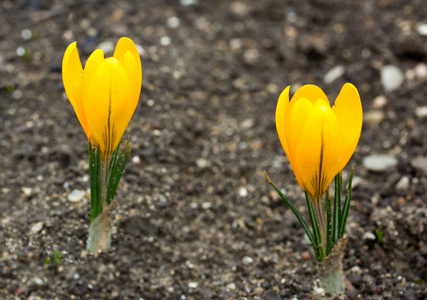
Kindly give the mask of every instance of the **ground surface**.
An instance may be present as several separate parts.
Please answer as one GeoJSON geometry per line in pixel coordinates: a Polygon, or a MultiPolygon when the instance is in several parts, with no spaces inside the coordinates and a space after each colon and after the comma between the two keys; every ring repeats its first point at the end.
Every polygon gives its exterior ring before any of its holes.
{"type": "Polygon", "coordinates": [[[312,297],[317,270],[311,247],[296,219],[267,183],[263,174],[264,169],[302,212],[306,213],[302,191],[297,184],[276,133],[274,119],[276,101],[282,89],[291,84],[293,92],[304,83],[318,84],[333,100],[346,81],[359,88],[365,113],[362,136],[351,162],[356,164],[356,183],[347,229],[348,239],[344,262],[347,279],[355,287],[342,298],[357,299],[425,299],[427,295],[427,210],[427,119],[425,111],[427,95],[427,38],[421,25],[427,20],[426,1],[411,0],[351,1],[286,1],[274,0],[252,1],[70,1],[2,1],[0,8],[0,299],[306,299],[312,297]],[[62,57],[67,46],[76,39],[83,62],[98,45],[109,51],[121,36],[128,36],[142,47],[143,87],[140,102],[128,128],[132,141],[132,156],[118,190],[118,207],[114,213],[114,237],[112,250],[95,258],[85,252],[89,220],[89,193],[79,202],[70,202],[67,197],[74,189],[86,191],[88,187],[87,139],[64,92],[60,70],[62,57]],[[405,76],[400,88],[386,92],[380,80],[380,72],[388,63],[397,66],[405,76]],[[385,154],[397,159],[397,164],[375,174],[363,166],[363,158],[375,154],[385,154]],[[59,265],[44,264],[47,257],[53,257],[53,248],[65,251],[59,265]]]}

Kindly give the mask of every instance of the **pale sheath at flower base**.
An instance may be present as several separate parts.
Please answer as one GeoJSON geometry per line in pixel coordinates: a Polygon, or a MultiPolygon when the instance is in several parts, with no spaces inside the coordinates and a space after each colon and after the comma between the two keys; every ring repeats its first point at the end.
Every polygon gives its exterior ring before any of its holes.
{"type": "Polygon", "coordinates": [[[87,136],[92,145],[100,149],[102,156],[110,156],[119,144],[126,128],[136,108],[140,94],[142,79],[142,70],[140,57],[135,45],[131,39],[124,37],[118,41],[113,57],[105,59],[102,49],[95,50],[90,56],[83,70],[77,48],[76,42],[69,45],[64,55],[62,67],[64,86],[68,97],[87,136]]]}
{"type": "Polygon", "coordinates": [[[351,83],[346,83],[341,90],[332,108],[324,92],[318,87],[314,85],[305,85],[298,89],[289,102],[289,86],[282,92],[277,103],[276,114],[276,127],[283,148],[292,166],[295,175],[299,184],[314,199],[321,197],[329,186],[333,179],[344,167],[351,157],[357,145],[361,132],[363,117],[363,112],[360,97],[356,88],[351,83]]]}

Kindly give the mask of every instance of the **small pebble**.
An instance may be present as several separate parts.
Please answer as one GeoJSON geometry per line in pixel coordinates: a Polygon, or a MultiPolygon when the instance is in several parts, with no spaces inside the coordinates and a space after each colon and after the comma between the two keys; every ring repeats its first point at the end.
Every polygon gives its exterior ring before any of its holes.
{"type": "Polygon", "coordinates": [[[403,82],[404,78],[404,76],[401,70],[397,67],[393,65],[386,65],[380,70],[381,83],[385,91],[390,92],[391,92],[399,88],[403,82]]]}
{"type": "Polygon", "coordinates": [[[197,4],[198,1],[196,0],[180,0],[181,5],[186,6],[194,5],[197,4]]]}
{"type": "Polygon", "coordinates": [[[310,253],[307,251],[306,251],[301,254],[301,258],[306,261],[310,259],[310,253]]]}
{"type": "Polygon", "coordinates": [[[427,106],[422,106],[424,107],[420,107],[416,108],[415,113],[417,117],[422,118],[426,117],[427,115],[427,106]]]}
{"type": "Polygon", "coordinates": [[[138,166],[142,165],[141,164],[141,161],[139,157],[140,156],[136,156],[132,157],[132,163],[133,163],[138,166]]]}
{"type": "Polygon", "coordinates": [[[188,287],[191,288],[197,288],[198,287],[198,283],[196,282],[190,282],[189,284],[188,282],[188,287]]]}
{"type": "Polygon", "coordinates": [[[197,166],[200,168],[205,168],[207,167],[209,163],[206,159],[202,158],[199,158],[196,162],[197,166]]]}
{"type": "Polygon", "coordinates": [[[422,24],[418,26],[417,30],[419,34],[423,36],[427,36],[427,24],[422,24]]]}
{"type": "Polygon", "coordinates": [[[248,264],[254,263],[253,262],[253,258],[246,256],[243,258],[243,263],[248,264]]]}
{"type": "Polygon", "coordinates": [[[315,288],[313,291],[313,293],[315,297],[324,296],[325,294],[325,290],[322,288],[315,288]]]}
{"type": "Polygon", "coordinates": [[[372,241],[376,240],[376,236],[373,233],[369,232],[365,232],[363,235],[363,240],[368,241],[372,241]]]}
{"type": "Polygon", "coordinates": [[[404,176],[397,182],[396,187],[396,189],[406,191],[404,190],[408,190],[410,185],[410,181],[408,176],[404,176]]]}
{"type": "Polygon", "coordinates": [[[248,194],[248,192],[246,188],[242,187],[239,189],[239,196],[244,197],[246,197],[248,194]]]}
{"type": "Polygon", "coordinates": [[[340,65],[336,66],[327,72],[324,77],[324,83],[326,84],[330,84],[339,78],[345,73],[345,69],[344,66],[340,65]]]}
{"type": "Polygon", "coordinates": [[[177,28],[180,24],[180,20],[175,16],[168,18],[167,23],[167,25],[171,28],[177,28]]]}
{"type": "Polygon", "coordinates": [[[171,42],[171,41],[170,37],[166,36],[163,36],[160,40],[160,45],[164,46],[168,46],[171,42]]]}
{"type": "Polygon", "coordinates": [[[24,195],[28,197],[29,196],[31,196],[33,189],[29,187],[22,187],[22,191],[24,194],[24,195]]]}
{"type": "Polygon", "coordinates": [[[425,156],[417,156],[411,160],[411,164],[413,168],[423,171],[426,175],[427,173],[427,157],[425,156]]]}
{"type": "Polygon", "coordinates": [[[427,79],[427,65],[424,63],[420,63],[416,65],[414,71],[417,78],[422,80],[427,79]]]}
{"type": "Polygon", "coordinates": [[[374,111],[369,111],[365,113],[364,117],[364,121],[366,124],[373,125],[378,125],[380,122],[384,120],[385,116],[384,112],[379,110],[372,110],[374,111]]]}
{"type": "Polygon", "coordinates": [[[376,172],[382,172],[388,169],[396,166],[398,162],[396,158],[391,155],[381,154],[379,155],[374,155],[368,156],[363,159],[363,165],[365,169],[376,172]]]}
{"type": "Polygon", "coordinates": [[[77,202],[81,201],[84,197],[85,195],[85,191],[76,189],[74,189],[67,197],[70,202],[77,202]]]}
{"type": "Polygon", "coordinates": [[[376,108],[382,108],[387,102],[387,98],[385,96],[381,95],[380,95],[376,97],[375,97],[373,101],[373,107],[376,108]]]}
{"type": "Polygon", "coordinates": [[[37,285],[39,285],[37,286],[43,285],[43,280],[41,278],[37,277],[35,277],[34,279],[33,277],[33,282],[37,285]]]}
{"type": "Polygon", "coordinates": [[[105,53],[103,54],[112,54],[115,48],[115,46],[113,42],[111,41],[103,41],[95,48],[100,49],[105,53]]]}
{"type": "Polygon", "coordinates": [[[31,228],[31,232],[33,233],[37,233],[37,232],[41,231],[44,225],[43,222],[37,222],[33,224],[32,224],[31,228]]]}
{"type": "Polygon", "coordinates": [[[227,289],[231,290],[235,290],[236,288],[236,287],[235,283],[231,283],[227,284],[227,289]]]}

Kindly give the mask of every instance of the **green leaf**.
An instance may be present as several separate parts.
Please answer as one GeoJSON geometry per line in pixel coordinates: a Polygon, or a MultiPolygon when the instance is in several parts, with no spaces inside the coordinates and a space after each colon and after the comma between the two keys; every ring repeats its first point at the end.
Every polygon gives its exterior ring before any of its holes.
{"type": "Polygon", "coordinates": [[[353,165],[350,173],[348,187],[345,199],[340,223],[339,238],[342,238],[345,232],[345,227],[347,219],[350,206],[351,197],[352,189],[352,184],[354,169],[354,165],[353,165]]]}
{"type": "Polygon", "coordinates": [[[313,244],[316,256],[316,260],[319,262],[323,262],[324,256],[323,250],[321,246],[321,237],[319,228],[315,214],[313,205],[307,192],[305,192],[305,196],[308,209],[311,223],[313,229],[314,235],[315,244],[313,244]]]}
{"type": "Polygon", "coordinates": [[[339,237],[339,229],[341,217],[341,201],[342,179],[342,171],[335,176],[335,188],[334,203],[333,222],[332,237],[333,235],[332,240],[334,244],[338,241],[339,237]]]}
{"type": "Polygon", "coordinates": [[[301,215],[295,207],[285,196],[275,185],[270,179],[267,174],[265,170],[264,172],[265,176],[268,182],[276,191],[280,196],[287,204],[291,209],[304,229],[311,243],[316,254],[318,253],[317,248],[316,240],[314,238],[312,233],[304,220],[301,215]]]}

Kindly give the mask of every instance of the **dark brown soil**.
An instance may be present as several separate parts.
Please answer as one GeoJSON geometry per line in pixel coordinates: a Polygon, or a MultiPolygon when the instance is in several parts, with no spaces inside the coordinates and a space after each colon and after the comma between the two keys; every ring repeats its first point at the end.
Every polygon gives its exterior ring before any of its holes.
{"type": "Polygon", "coordinates": [[[365,112],[365,121],[359,145],[350,163],[355,163],[356,181],[347,229],[348,239],[344,261],[347,279],[355,287],[342,298],[357,299],[425,299],[427,295],[427,118],[421,107],[427,107],[427,75],[423,73],[427,59],[427,38],[419,27],[427,21],[426,2],[417,0],[345,1],[331,0],[193,1],[193,5],[184,5],[188,0],[83,1],[1,0],[0,10],[0,299],[307,299],[315,296],[316,263],[310,245],[296,219],[264,179],[264,169],[300,210],[306,213],[302,191],[297,184],[276,133],[274,119],[276,102],[281,90],[290,84],[293,90],[305,83],[318,84],[333,99],[346,81],[359,88],[365,112]],[[67,46],[76,39],[83,62],[102,41],[113,47],[121,36],[128,36],[143,48],[143,88],[139,104],[128,128],[132,141],[132,156],[118,190],[118,207],[114,213],[114,236],[112,250],[95,258],[85,251],[89,220],[89,192],[80,202],[70,202],[67,197],[74,189],[88,191],[87,139],[64,92],[61,73],[62,56],[67,46]],[[380,81],[380,70],[388,63],[397,66],[406,76],[400,88],[386,93],[380,81]],[[378,174],[363,168],[363,158],[374,154],[387,154],[397,158],[398,164],[378,174]],[[345,71],[332,82],[324,81],[326,73],[339,65],[345,71]],[[52,261],[45,265],[46,257],[53,257],[53,249],[65,251],[57,267],[52,261]]]}

